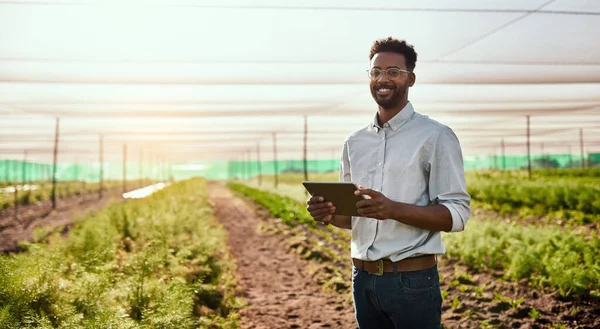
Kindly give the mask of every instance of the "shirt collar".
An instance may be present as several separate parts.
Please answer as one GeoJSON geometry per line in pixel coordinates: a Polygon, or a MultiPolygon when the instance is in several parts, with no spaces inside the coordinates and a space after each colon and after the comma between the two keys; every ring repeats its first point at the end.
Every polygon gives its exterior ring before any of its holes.
{"type": "MultiPolygon", "coordinates": [[[[387,122],[384,126],[387,127],[389,126],[393,131],[397,131],[411,116],[414,112],[414,108],[409,100],[404,108],[387,122]]],[[[377,118],[377,114],[376,112],[372,123],[372,127],[375,132],[379,131],[383,127],[380,127],[377,118]]]]}

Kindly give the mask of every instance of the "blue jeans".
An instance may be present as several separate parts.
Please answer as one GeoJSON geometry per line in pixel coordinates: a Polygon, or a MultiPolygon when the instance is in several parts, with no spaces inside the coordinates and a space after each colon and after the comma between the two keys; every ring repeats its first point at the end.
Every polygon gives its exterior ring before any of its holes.
{"type": "Polygon", "coordinates": [[[380,277],[361,270],[353,266],[353,273],[352,286],[355,314],[359,329],[441,329],[441,311],[442,301],[438,270],[437,265],[429,269],[409,272],[385,273],[380,277]]]}

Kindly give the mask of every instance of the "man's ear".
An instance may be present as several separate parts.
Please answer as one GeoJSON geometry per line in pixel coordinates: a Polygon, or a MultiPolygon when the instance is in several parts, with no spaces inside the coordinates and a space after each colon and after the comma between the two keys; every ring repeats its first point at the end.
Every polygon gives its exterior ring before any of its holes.
{"type": "Polygon", "coordinates": [[[415,84],[416,80],[416,74],[414,73],[412,73],[409,78],[409,87],[411,87],[415,84]]]}

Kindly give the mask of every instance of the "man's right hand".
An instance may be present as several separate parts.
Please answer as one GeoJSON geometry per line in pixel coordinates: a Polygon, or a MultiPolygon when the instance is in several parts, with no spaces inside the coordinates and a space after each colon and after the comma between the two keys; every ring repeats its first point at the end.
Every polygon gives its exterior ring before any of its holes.
{"type": "Polygon", "coordinates": [[[329,224],[333,219],[333,214],[336,208],[331,202],[324,202],[323,197],[317,196],[313,196],[307,200],[307,209],[308,211],[315,221],[321,222],[325,224],[329,224]]]}

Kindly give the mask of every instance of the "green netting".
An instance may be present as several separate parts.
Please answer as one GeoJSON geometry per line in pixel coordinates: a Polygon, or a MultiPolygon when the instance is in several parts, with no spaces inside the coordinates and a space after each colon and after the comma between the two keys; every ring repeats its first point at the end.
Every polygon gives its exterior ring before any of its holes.
{"type": "MultiPolygon", "coordinates": [[[[146,164],[128,163],[126,175],[129,180],[144,178],[154,180],[165,180],[172,177],[177,180],[198,176],[203,176],[210,179],[249,178],[262,174],[268,174],[292,172],[300,173],[304,172],[304,160],[279,160],[276,165],[273,161],[263,161],[259,163],[255,161],[221,161],[151,166],[146,164]]],[[[26,181],[51,180],[52,165],[12,160],[1,160],[0,165],[0,179],[7,181],[26,181]]],[[[527,156],[519,155],[509,155],[504,157],[500,156],[464,157],[464,164],[465,170],[489,169],[526,169],[528,165],[527,156]]],[[[93,164],[79,165],[62,163],[57,166],[57,180],[84,180],[90,182],[100,181],[100,164],[93,164]]],[[[567,154],[531,156],[531,169],[574,168],[581,168],[581,157],[567,154]]],[[[315,173],[334,172],[338,170],[339,164],[338,159],[307,160],[307,171],[315,173]]],[[[103,169],[103,179],[108,180],[121,180],[123,176],[123,163],[105,163],[103,169]]],[[[589,154],[584,159],[585,167],[595,167],[600,166],[600,154],[589,154]]]]}
{"type": "MultiPolygon", "coordinates": [[[[42,181],[49,181],[52,177],[52,165],[14,160],[0,160],[0,179],[3,181],[29,182],[42,181]]],[[[60,163],[56,169],[56,180],[63,181],[81,180],[89,182],[98,182],[100,179],[100,164],[92,164],[80,165],[76,164],[60,163]]],[[[169,172],[168,166],[159,166],[152,168],[147,167],[140,172],[138,163],[127,164],[126,176],[128,180],[135,180],[145,178],[155,180],[163,180],[168,178],[169,172]]],[[[117,164],[111,163],[104,163],[102,176],[104,180],[122,180],[123,176],[123,167],[122,163],[117,164]]]]}

